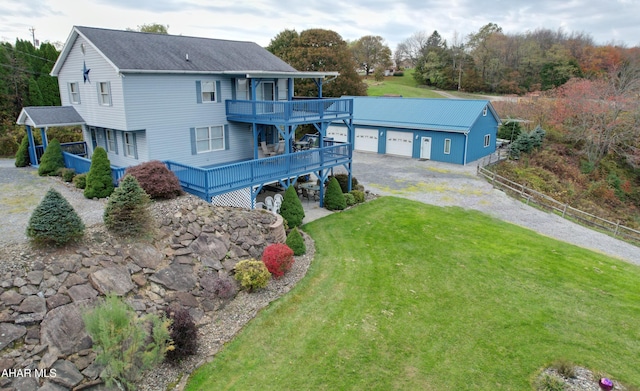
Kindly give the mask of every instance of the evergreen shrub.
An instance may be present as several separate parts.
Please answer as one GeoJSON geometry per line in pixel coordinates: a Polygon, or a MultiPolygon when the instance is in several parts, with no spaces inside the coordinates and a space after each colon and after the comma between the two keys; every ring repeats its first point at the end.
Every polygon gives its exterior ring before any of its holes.
{"type": "Polygon", "coordinates": [[[250,292],[267,286],[271,276],[269,271],[263,262],[253,259],[249,259],[247,260],[243,260],[237,263],[235,269],[235,279],[240,282],[241,286],[250,292]]]}
{"type": "MultiPolygon", "coordinates": [[[[348,174],[337,174],[334,176],[338,182],[343,193],[347,193],[349,192],[348,188],[349,178],[348,174]]],[[[358,187],[358,182],[356,178],[352,176],[351,183],[351,190],[356,189],[357,185],[358,187]]]]}
{"type": "Polygon", "coordinates": [[[229,299],[234,297],[237,293],[237,284],[229,276],[223,275],[216,278],[213,283],[213,292],[218,298],[223,299],[229,299]]]}
{"type": "Polygon", "coordinates": [[[296,227],[289,232],[286,240],[286,244],[293,252],[295,256],[302,255],[306,253],[306,246],[304,240],[302,236],[296,227]]]}
{"type": "Polygon", "coordinates": [[[363,203],[365,200],[365,194],[363,191],[359,190],[352,190],[350,193],[353,195],[356,203],[363,203]]]}
{"type": "Polygon", "coordinates": [[[145,232],[151,223],[152,218],[148,209],[149,197],[139,185],[135,177],[129,175],[125,175],[118,188],[116,188],[106,205],[103,217],[104,223],[108,229],[118,235],[125,236],[138,236],[145,232]]]}
{"type": "Polygon", "coordinates": [[[103,147],[97,147],[94,151],[91,161],[91,166],[86,178],[86,186],[84,190],[84,196],[89,199],[96,198],[105,198],[110,196],[114,190],[114,186],[113,181],[110,164],[107,153],[103,147]]]}
{"type": "Polygon", "coordinates": [[[139,184],[152,199],[171,199],[177,197],[183,193],[179,180],[175,174],[167,168],[165,164],[156,160],[147,162],[129,168],[124,172],[133,176],[137,179],[139,184]]]}
{"type": "Polygon", "coordinates": [[[60,176],[62,177],[63,181],[68,183],[72,182],[75,176],[75,170],[70,168],[64,168],[60,170],[60,176]]]}
{"type": "Polygon", "coordinates": [[[59,170],[64,167],[64,160],[61,147],[59,142],[57,139],[53,139],[48,145],[45,151],[40,160],[40,164],[38,168],[38,175],[43,176],[53,176],[58,175],[59,170]]]}
{"type": "Polygon", "coordinates": [[[79,174],[73,177],[73,183],[77,189],[85,189],[86,185],[86,177],[87,175],[83,173],[84,174],[79,174]]]}
{"type": "Polygon", "coordinates": [[[30,158],[28,149],[29,145],[28,136],[24,135],[20,144],[18,150],[16,154],[15,167],[25,167],[30,165],[30,158]]]}
{"type": "Polygon", "coordinates": [[[288,227],[296,227],[301,225],[303,220],[305,216],[304,210],[301,202],[297,194],[296,190],[293,186],[289,186],[285,192],[280,210],[280,214],[287,223],[288,227]]]}
{"type": "Polygon", "coordinates": [[[268,245],[264,250],[262,256],[262,260],[270,273],[276,278],[282,277],[292,266],[294,262],[294,251],[285,244],[279,243],[268,245]]]}
{"type": "Polygon", "coordinates": [[[53,244],[57,246],[63,245],[73,240],[81,239],[84,234],[85,227],[82,221],[74,209],[63,196],[54,189],[50,189],[40,203],[33,212],[28,223],[26,234],[30,238],[35,242],[41,244],[53,244]]]}
{"type": "Polygon", "coordinates": [[[118,388],[128,390],[135,389],[135,382],[139,380],[143,371],[161,362],[168,350],[172,349],[169,331],[169,321],[156,315],[148,315],[143,318],[139,318],[133,309],[115,295],[109,295],[98,306],[82,315],[86,329],[93,341],[93,348],[97,353],[96,361],[106,367],[101,374],[108,388],[118,383],[118,388]]]}
{"type": "Polygon", "coordinates": [[[356,204],[355,197],[350,193],[343,193],[343,195],[345,199],[346,206],[352,206],[356,204]]]}
{"type": "Polygon", "coordinates": [[[186,308],[179,306],[171,306],[166,309],[166,316],[171,320],[170,333],[170,337],[173,343],[173,349],[166,352],[166,360],[175,362],[179,361],[189,356],[197,353],[198,341],[198,330],[193,318],[186,308]]]}
{"type": "Polygon", "coordinates": [[[329,181],[324,197],[324,207],[329,210],[342,210],[346,208],[346,202],[337,179],[334,177],[329,181]]]}

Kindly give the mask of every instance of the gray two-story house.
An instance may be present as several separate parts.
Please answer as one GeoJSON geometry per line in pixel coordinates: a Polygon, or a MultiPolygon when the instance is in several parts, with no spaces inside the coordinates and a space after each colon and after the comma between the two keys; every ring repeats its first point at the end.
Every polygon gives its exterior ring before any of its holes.
{"type": "MultiPolygon", "coordinates": [[[[330,122],[341,121],[352,130],[353,99],[322,99],[322,84],[340,75],[336,72],[300,72],[255,43],[84,27],[74,27],[51,73],[58,78],[62,107],[24,108],[17,122],[26,125],[31,138],[32,162],[36,155],[31,129],[40,128],[46,144],[46,128],[50,126],[77,124],[82,126],[88,158],[97,146],[105,148],[117,178],[128,166],[152,160],[162,160],[178,176],[184,189],[208,200],[223,194],[232,194],[233,204],[251,206],[263,185],[276,182],[288,186],[299,176],[313,172],[323,181],[332,167],[341,166],[351,173],[352,142],[330,144],[322,140],[316,148],[295,149],[295,129],[302,124],[313,124],[324,140],[330,122]],[[312,78],[318,86],[318,96],[312,99],[295,99],[294,81],[301,78],[312,78]]],[[[88,169],[88,159],[65,153],[65,163],[80,172],[88,169]]]]}

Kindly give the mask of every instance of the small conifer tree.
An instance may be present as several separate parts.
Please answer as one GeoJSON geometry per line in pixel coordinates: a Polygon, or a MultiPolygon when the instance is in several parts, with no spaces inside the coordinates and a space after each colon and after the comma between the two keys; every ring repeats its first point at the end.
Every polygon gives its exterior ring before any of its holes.
{"type": "Polygon", "coordinates": [[[302,255],[306,253],[306,246],[304,240],[302,236],[295,226],[289,233],[285,242],[287,246],[293,250],[295,256],[302,255]]]}
{"type": "Polygon", "coordinates": [[[304,210],[301,202],[297,195],[296,189],[292,186],[289,186],[285,192],[280,210],[280,214],[287,223],[289,228],[300,226],[305,216],[304,210]]]}
{"type": "Polygon", "coordinates": [[[84,190],[84,196],[87,198],[105,198],[111,195],[114,190],[113,178],[112,177],[110,163],[105,149],[101,147],[97,147],[94,151],[91,161],[91,166],[86,178],[86,186],[84,190]]]}
{"type": "Polygon", "coordinates": [[[28,135],[25,135],[22,140],[18,150],[16,154],[15,167],[27,167],[30,163],[30,158],[28,149],[29,145],[28,135]]]}
{"type": "Polygon", "coordinates": [[[37,243],[44,244],[53,244],[59,246],[67,243],[72,240],[79,239],[83,237],[85,227],[82,221],[74,209],[63,196],[54,189],[50,189],[46,194],[44,198],[31,215],[27,228],[27,236],[37,243]]]}
{"type": "Polygon", "coordinates": [[[324,196],[324,207],[329,210],[342,210],[346,208],[346,202],[344,197],[339,183],[334,176],[329,182],[324,196]]]}
{"type": "Polygon", "coordinates": [[[131,175],[125,175],[118,188],[116,188],[106,205],[103,217],[104,222],[107,228],[116,234],[124,236],[138,236],[146,231],[151,222],[151,216],[147,206],[149,201],[149,197],[139,185],[135,177],[131,175]]]}
{"type": "Polygon", "coordinates": [[[38,174],[41,176],[53,176],[58,175],[59,170],[64,167],[64,160],[61,147],[59,142],[57,139],[53,139],[48,145],[44,153],[41,158],[40,164],[38,168],[38,174]]]}

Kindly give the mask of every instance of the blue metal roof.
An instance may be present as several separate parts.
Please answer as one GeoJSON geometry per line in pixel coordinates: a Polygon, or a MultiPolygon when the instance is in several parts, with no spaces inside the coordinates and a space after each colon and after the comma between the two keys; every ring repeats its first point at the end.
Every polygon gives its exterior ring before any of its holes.
{"type": "Polygon", "coordinates": [[[477,119],[483,115],[483,110],[488,107],[488,114],[493,115],[500,124],[499,117],[488,100],[436,99],[383,97],[351,97],[354,99],[353,118],[354,125],[363,125],[456,132],[469,132],[477,119]]]}

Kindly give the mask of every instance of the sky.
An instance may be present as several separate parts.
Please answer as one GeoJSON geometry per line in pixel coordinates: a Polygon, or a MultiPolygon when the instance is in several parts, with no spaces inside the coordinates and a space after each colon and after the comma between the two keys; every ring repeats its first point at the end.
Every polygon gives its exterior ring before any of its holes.
{"type": "Polygon", "coordinates": [[[169,25],[169,34],[256,42],[265,47],[283,29],[294,29],[299,32],[313,28],[329,29],[338,33],[346,40],[352,41],[366,35],[380,35],[392,50],[401,42],[418,32],[425,32],[429,35],[435,30],[450,43],[456,34],[461,39],[490,23],[496,23],[506,34],[516,34],[543,28],[568,33],[584,33],[590,36],[596,44],[614,44],[640,47],[640,0],[495,0],[491,1],[469,0],[240,0],[81,0],[0,0],[0,40],[14,44],[17,39],[32,40],[31,28],[35,29],[35,38],[41,42],[65,43],[74,25],[123,30],[153,23],[169,25]]]}

